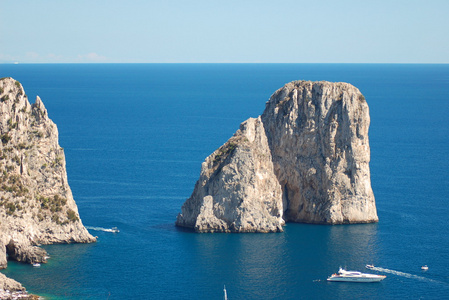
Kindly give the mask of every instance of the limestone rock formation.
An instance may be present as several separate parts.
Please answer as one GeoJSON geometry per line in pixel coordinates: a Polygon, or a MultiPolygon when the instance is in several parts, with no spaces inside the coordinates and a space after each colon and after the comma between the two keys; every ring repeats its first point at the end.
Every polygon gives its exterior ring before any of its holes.
{"type": "Polygon", "coordinates": [[[263,125],[260,118],[256,119],[249,119],[241,124],[240,128],[230,140],[208,157],[202,165],[201,174],[191,197],[182,207],[182,214],[178,215],[177,226],[191,227],[200,232],[269,232],[282,231],[283,220],[282,199],[281,188],[274,174],[273,165],[263,125]]]}
{"type": "Polygon", "coordinates": [[[58,144],[58,131],[56,126],[48,117],[47,111],[39,96],[33,105],[29,103],[22,86],[19,82],[11,78],[1,78],[0,83],[0,233],[0,268],[5,268],[7,263],[6,256],[12,259],[29,263],[46,261],[47,252],[36,245],[44,244],[77,242],[82,243],[94,242],[96,239],[88,233],[80,220],[77,207],[72,195],[67,179],[64,151],[58,144]]]}
{"type": "Polygon", "coordinates": [[[272,95],[259,119],[250,119],[244,122],[239,130],[226,144],[209,156],[203,164],[200,177],[191,196],[184,204],[176,220],[176,225],[194,228],[198,232],[262,232],[281,231],[284,221],[327,224],[365,223],[378,221],[374,197],[371,187],[369,166],[370,154],[368,132],[370,120],[369,109],[364,97],[356,87],[346,83],[296,81],[287,84],[272,95]],[[257,138],[247,138],[254,133],[257,138]]]}
{"type": "Polygon", "coordinates": [[[271,97],[262,116],[270,146],[276,175],[283,189],[285,216],[286,221],[333,224],[374,222],[378,221],[373,192],[371,188],[369,165],[370,157],[368,134],[370,120],[369,109],[364,97],[357,88],[347,83],[311,82],[297,81],[286,85],[271,97]]]}

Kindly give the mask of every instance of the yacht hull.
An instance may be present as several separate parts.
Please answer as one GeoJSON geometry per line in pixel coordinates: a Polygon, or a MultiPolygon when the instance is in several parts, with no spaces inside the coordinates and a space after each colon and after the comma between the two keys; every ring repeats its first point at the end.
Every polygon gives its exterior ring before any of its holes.
{"type": "Polygon", "coordinates": [[[379,274],[379,277],[331,277],[327,279],[328,281],[345,282],[378,282],[384,279],[387,276],[380,276],[379,274]]]}

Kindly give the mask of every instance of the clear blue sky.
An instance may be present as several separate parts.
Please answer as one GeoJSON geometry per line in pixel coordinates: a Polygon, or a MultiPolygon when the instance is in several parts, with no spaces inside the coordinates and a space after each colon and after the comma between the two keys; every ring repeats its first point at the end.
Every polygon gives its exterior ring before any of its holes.
{"type": "Polygon", "coordinates": [[[0,6],[0,63],[16,62],[31,63],[64,63],[93,62],[116,63],[338,63],[449,63],[449,0],[386,0],[368,1],[360,0],[310,1],[270,0],[126,0],[4,0],[0,6]]]}

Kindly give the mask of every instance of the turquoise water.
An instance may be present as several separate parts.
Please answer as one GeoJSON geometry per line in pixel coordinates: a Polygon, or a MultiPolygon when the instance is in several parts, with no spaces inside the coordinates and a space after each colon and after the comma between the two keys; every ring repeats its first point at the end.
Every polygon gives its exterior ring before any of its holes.
{"type": "Polygon", "coordinates": [[[441,299],[449,296],[449,228],[447,199],[449,192],[449,65],[289,64],[203,64],[20,65],[0,65],[0,77],[10,76],[21,82],[32,102],[37,94],[42,98],[51,118],[58,125],[61,146],[65,149],[69,182],[84,224],[97,229],[89,232],[99,237],[98,243],[87,245],[54,245],[45,247],[52,257],[47,265],[37,268],[11,262],[3,273],[22,282],[29,291],[55,299],[222,299],[225,284],[229,299],[382,299],[405,298],[441,299]],[[207,156],[227,140],[244,120],[261,114],[270,95],[284,84],[296,79],[339,81],[349,82],[358,87],[365,96],[370,107],[371,178],[380,220],[378,224],[335,226],[288,224],[282,234],[197,234],[176,228],[174,222],[182,204],[189,197],[198,178],[201,164],[207,156]],[[330,283],[325,280],[341,266],[362,271],[367,262],[383,268],[386,280],[375,284],[330,283]],[[116,234],[99,230],[116,227],[121,231],[116,234]],[[428,272],[421,272],[420,265],[429,265],[428,272]]]}

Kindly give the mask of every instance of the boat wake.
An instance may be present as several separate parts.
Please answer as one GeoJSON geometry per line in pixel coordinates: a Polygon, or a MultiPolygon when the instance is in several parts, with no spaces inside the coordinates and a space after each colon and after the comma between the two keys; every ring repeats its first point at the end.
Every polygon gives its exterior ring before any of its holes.
{"type": "Polygon", "coordinates": [[[109,232],[113,233],[117,233],[120,231],[116,228],[118,227],[107,228],[97,227],[88,226],[84,226],[86,227],[86,229],[97,231],[109,232]]]}
{"type": "Polygon", "coordinates": [[[388,269],[379,267],[371,267],[369,269],[381,272],[386,273],[394,274],[395,275],[413,279],[429,282],[439,283],[442,284],[446,284],[446,283],[428,278],[420,276],[407,273],[393,270],[388,269]]]}

